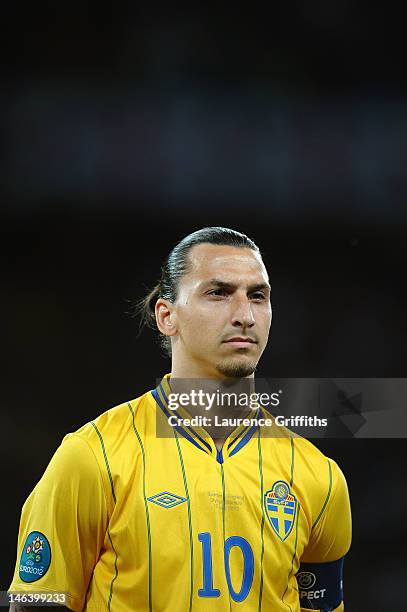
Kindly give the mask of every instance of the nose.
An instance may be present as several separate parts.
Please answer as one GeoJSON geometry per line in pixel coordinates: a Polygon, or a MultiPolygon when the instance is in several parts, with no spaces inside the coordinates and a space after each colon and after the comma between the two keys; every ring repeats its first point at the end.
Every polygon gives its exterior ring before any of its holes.
{"type": "Polygon", "coordinates": [[[235,309],[234,307],[232,318],[232,324],[236,327],[249,328],[254,327],[255,321],[252,309],[252,305],[249,299],[245,296],[244,298],[236,298],[235,309]]]}

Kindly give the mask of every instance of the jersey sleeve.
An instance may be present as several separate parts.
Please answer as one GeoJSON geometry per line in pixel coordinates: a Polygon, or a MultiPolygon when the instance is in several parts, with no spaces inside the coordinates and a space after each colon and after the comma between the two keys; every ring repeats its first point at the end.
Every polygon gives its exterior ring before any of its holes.
{"type": "Polygon", "coordinates": [[[93,569],[99,557],[108,523],[108,517],[105,487],[98,463],[89,443],[76,434],[67,435],[54,455],[43,476],[24,504],[22,511],[18,539],[17,560],[13,580],[9,590],[21,592],[63,593],[67,595],[66,606],[75,611],[83,610],[86,593],[93,569]]]}
{"type": "Polygon", "coordinates": [[[309,542],[301,558],[301,562],[297,577],[301,606],[301,610],[315,610],[340,612],[344,611],[343,596],[343,567],[344,557],[350,548],[351,540],[351,513],[349,495],[346,480],[338,465],[333,461],[329,459],[329,470],[330,478],[326,496],[312,526],[309,542]]]}
{"type": "Polygon", "coordinates": [[[320,510],[313,523],[309,541],[300,561],[310,563],[321,563],[335,561],[341,558],[348,552],[351,542],[351,513],[349,495],[346,480],[338,465],[330,459],[330,480],[327,493],[320,510]]]}

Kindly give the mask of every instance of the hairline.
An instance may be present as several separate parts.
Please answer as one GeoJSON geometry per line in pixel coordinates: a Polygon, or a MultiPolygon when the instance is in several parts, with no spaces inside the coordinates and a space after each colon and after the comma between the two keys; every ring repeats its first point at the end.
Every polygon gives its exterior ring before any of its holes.
{"type": "MultiPolygon", "coordinates": [[[[267,274],[267,278],[269,278],[268,272],[263,260],[263,258],[259,248],[258,248],[256,244],[255,248],[247,244],[243,245],[222,244],[218,244],[204,241],[206,242],[201,242],[191,245],[187,252],[185,257],[186,265],[184,272],[178,279],[176,287],[176,297],[174,301],[169,303],[175,303],[178,298],[178,292],[180,284],[185,276],[187,276],[191,271],[192,264],[191,257],[191,253],[194,248],[203,245],[208,245],[212,247],[225,247],[235,249],[247,249],[257,254],[267,274]]],[[[270,283],[264,285],[271,290],[270,283]]],[[[229,284],[226,282],[220,281],[220,283],[229,284]]],[[[212,281],[217,280],[215,279],[211,279],[212,281]]],[[[204,281],[209,283],[210,281],[204,281]]]]}

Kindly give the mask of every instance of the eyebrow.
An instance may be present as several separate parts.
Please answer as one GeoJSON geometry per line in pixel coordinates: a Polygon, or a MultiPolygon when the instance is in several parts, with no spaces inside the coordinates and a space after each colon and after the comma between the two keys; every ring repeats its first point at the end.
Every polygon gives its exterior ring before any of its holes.
{"type": "MultiPolygon", "coordinates": [[[[237,289],[238,285],[228,282],[223,281],[219,279],[213,278],[203,284],[202,288],[204,289],[208,287],[215,287],[231,291],[237,289]]],[[[271,287],[268,283],[262,282],[264,283],[257,283],[247,286],[247,290],[250,292],[262,290],[266,290],[271,291],[271,287]]]]}

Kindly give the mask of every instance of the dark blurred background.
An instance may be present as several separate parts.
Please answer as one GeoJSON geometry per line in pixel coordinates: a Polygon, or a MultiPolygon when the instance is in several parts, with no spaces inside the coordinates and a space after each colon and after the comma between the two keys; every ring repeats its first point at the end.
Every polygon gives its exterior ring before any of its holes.
{"type": "MultiPolygon", "coordinates": [[[[270,344],[261,362],[258,375],[282,377],[405,377],[407,356],[406,291],[407,102],[403,44],[405,22],[394,8],[359,2],[321,1],[239,10],[235,7],[218,5],[214,13],[202,7],[186,11],[133,4],[7,3],[1,9],[2,70],[0,79],[1,165],[2,359],[2,414],[0,440],[3,490],[0,588],[9,586],[14,565],[20,508],[64,435],[115,404],[140,395],[170,368],[150,330],[138,336],[138,322],[129,316],[130,300],[141,297],[159,276],[161,263],[174,244],[186,234],[205,225],[224,225],[243,231],[258,242],[272,273],[274,318],[270,344]]],[[[379,612],[402,607],[406,567],[403,544],[407,506],[405,439],[318,440],[317,445],[339,462],[348,479],[354,514],[354,542],[345,568],[347,611],[379,612]]]]}

